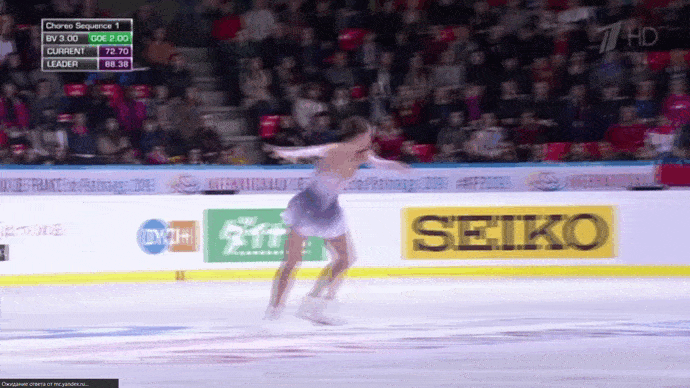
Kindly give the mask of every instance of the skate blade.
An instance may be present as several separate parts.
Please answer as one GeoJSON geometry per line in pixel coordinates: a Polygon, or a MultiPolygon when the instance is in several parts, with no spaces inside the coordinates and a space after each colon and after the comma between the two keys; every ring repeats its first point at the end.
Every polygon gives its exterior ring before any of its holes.
{"type": "Polygon", "coordinates": [[[321,326],[340,326],[345,325],[346,322],[344,321],[331,318],[317,316],[304,314],[297,314],[298,318],[309,321],[316,325],[321,326]]]}

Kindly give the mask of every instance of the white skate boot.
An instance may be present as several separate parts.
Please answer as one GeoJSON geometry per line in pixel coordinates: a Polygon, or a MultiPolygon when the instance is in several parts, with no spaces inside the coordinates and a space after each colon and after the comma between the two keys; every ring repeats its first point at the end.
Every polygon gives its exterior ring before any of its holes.
{"type": "Polygon", "coordinates": [[[278,320],[281,316],[283,311],[283,307],[282,306],[274,307],[276,306],[271,306],[269,305],[266,311],[265,315],[263,319],[267,321],[274,321],[278,320]]]}
{"type": "Polygon", "coordinates": [[[343,325],[344,321],[327,315],[326,310],[329,300],[318,297],[306,296],[298,310],[297,317],[310,321],[315,324],[321,325],[334,326],[343,325]]]}

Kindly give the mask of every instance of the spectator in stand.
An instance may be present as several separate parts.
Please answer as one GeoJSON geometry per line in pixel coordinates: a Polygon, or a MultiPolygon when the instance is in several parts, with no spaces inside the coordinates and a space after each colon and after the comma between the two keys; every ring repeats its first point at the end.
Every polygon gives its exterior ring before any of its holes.
{"type": "Polygon", "coordinates": [[[482,51],[475,51],[470,56],[470,64],[467,70],[467,82],[484,87],[488,95],[496,91],[497,76],[491,67],[487,66],[485,53],[482,51]]]}
{"type": "MultiPolygon", "coordinates": [[[[638,122],[636,115],[636,108],[631,105],[621,108],[620,118],[620,123],[610,127],[606,133],[604,141],[610,146],[610,151],[614,154],[605,156],[618,160],[635,160],[644,150],[645,140],[649,128],[645,125],[638,122]]],[[[609,146],[604,148],[608,150],[609,146]]]]}
{"type": "Polygon", "coordinates": [[[288,0],[287,5],[280,13],[278,16],[279,21],[286,25],[288,37],[294,41],[300,41],[302,36],[302,30],[308,26],[306,15],[303,9],[304,7],[304,0],[288,0]]]}
{"type": "Polygon", "coordinates": [[[146,153],[145,158],[146,164],[153,165],[162,165],[167,164],[171,161],[172,157],[167,153],[166,149],[162,146],[154,146],[152,150],[147,154],[146,153]]]}
{"type": "Polygon", "coordinates": [[[355,75],[351,68],[348,67],[348,54],[343,51],[339,51],[334,55],[333,62],[333,66],[326,71],[326,79],[330,82],[332,86],[340,88],[351,88],[355,83],[355,75]]]}
{"type": "Polygon", "coordinates": [[[422,104],[416,97],[414,93],[409,86],[404,85],[399,88],[397,100],[395,104],[396,118],[404,132],[406,138],[415,141],[424,137],[422,122],[422,104]]]}
{"type": "Polygon", "coordinates": [[[644,142],[644,148],[638,152],[637,158],[647,160],[658,159],[668,157],[672,155],[674,144],[678,132],[663,115],[660,115],[656,121],[656,126],[648,130],[644,142]]]}
{"type": "Polygon", "coordinates": [[[400,160],[402,155],[402,148],[406,139],[401,129],[397,124],[395,117],[391,115],[387,115],[380,123],[378,126],[374,136],[373,142],[376,153],[379,157],[390,160],[400,160]]]}
{"type": "Polygon", "coordinates": [[[609,51],[604,54],[604,58],[592,66],[593,69],[590,75],[590,85],[592,89],[597,91],[600,90],[608,85],[618,85],[619,89],[621,85],[625,85],[628,77],[628,72],[625,67],[619,53],[615,51],[609,51]]]}
{"type": "Polygon", "coordinates": [[[604,126],[595,122],[596,113],[592,106],[587,94],[587,90],[585,85],[576,85],[571,88],[570,94],[562,101],[560,110],[557,118],[558,126],[554,127],[549,132],[547,138],[548,142],[594,142],[602,140],[607,128],[604,126]]]}
{"type": "Polygon", "coordinates": [[[483,112],[485,108],[484,95],[484,89],[481,85],[471,84],[465,88],[464,95],[464,103],[467,108],[467,119],[470,123],[480,119],[483,112]]]}
{"type": "Polygon", "coordinates": [[[168,87],[172,98],[177,97],[181,97],[185,95],[185,92],[188,87],[192,86],[192,77],[191,73],[187,67],[185,58],[181,53],[176,53],[171,56],[170,61],[172,65],[171,69],[166,72],[164,84],[168,87]]]}
{"type": "Polygon", "coordinates": [[[371,92],[369,100],[370,105],[369,118],[370,122],[379,123],[391,112],[391,102],[390,97],[384,94],[383,89],[380,83],[376,82],[371,84],[370,90],[371,92]]]}
{"type": "Polygon", "coordinates": [[[277,23],[273,28],[271,35],[261,43],[261,54],[268,68],[273,68],[279,64],[280,64],[283,58],[293,55],[297,51],[297,46],[296,42],[289,38],[287,34],[287,29],[283,23],[277,23]]]}
{"type": "Polygon", "coordinates": [[[32,142],[33,146],[42,156],[48,156],[49,143],[48,139],[54,137],[55,129],[55,123],[59,106],[59,101],[53,92],[51,83],[47,80],[43,80],[38,83],[36,91],[36,97],[31,106],[31,126],[34,127],[32,142]]]}
{"type": "Polygon", "coordinates": [[[353,115],[354,113],[354,108],[350,97],[350,93],[348,89],[343,88],[339,88],[335,90],[333,98],[330,105],[331,114],[335,122],[339,122],[353,115]]]}
{"type": "Polygon", "coordinates": [[[456,63],[454,51],[450,49],[441,54],[441,62],[439,65],[434,67],[433,74],[433,86],[437,88],[446,87],[458,88],[464,83],[464,69],[461,65],[456,63]]]}
{"type": "Polygon", "coordinates": [[[233,106],[240,106],[242,101],[241,76],[247,67],[250,59],[259,55],[259,45],[249,40],[247,30],[238,30],[235,36],[231,43],[221,45],[221,70],[225,89],[229,95],[229,103],[233,106]]]}
{"type": "Polygon", "coordinates": [[[558,112],[557,107],[557,101],[551,97],[548,82],[539,82],[533,84],[533,91],[531,105],[530,109],[536,114],[536,119],[541,126],[553,127],[557,125],[555,120],[558,112]]]}
{"type": "Polygon", "coordinates": [[[107,95],[105,94],[102,86],[95,85],[91,87],[89,92],[90,98],[85,103],[83,108],[87,115],[88,121],[94,134],[99,134],[105,130],[106,120],[117,117],[116,113],[107,95]]]}
{"type": "Polygon", "coordinates": [[[470,161],[481,162],[495,162],[515,160],[515,150],[510,143],[506,141],[506,134],[504,128],[500,127],[497,119],[494,113],[490,112],[482,114],[482,118],[478,130],[474,131],[471,137],[468,141],[466,150],[470,161]]]}
{"type": "Polygon", "coordinates": [[[10,53],[7,58],[6,67],[3,69],[5,82],[10,82],[16,85],[21,95],[30,94],[34,87],[31,81],[30,73],[22,67],[21,56],[17,53],[10,53]]]}
{"type": "Polygon", "coordinates": [[[396,34],[402,29],[402,19],[399,13],[395,12],[394,1],[392,0],[385,1],[381,10],[372,16],[371,21],[372,26],[371,27],[376,33],[379,38],[379,42],[385,47],[389,47],[394,46],[396,41],[395,38],[396,34]]]}
{"type": "Polygon", "coordinates": [[[357,62],[361,74],[359,78],[368,84],[372,82],[375,78],[377,68],[380,55],[380,49],[378,44],[376,41],[376,35],[373,33],[366,33],[363,44],[357,51],[357,62]]]}
{"type": "Polygon", "coordinates": [[[144,128],[141,140],[138,148],[142,154],[146,155],[150,153],[154,148],[158,146],[165,147],[166,142],[166,138],[165,131],[160,128],[157,121],[152,118],[147,118],[144,123],[144,128]]]}
{"type": "Polygon", "coordinates": [[[503,60],[502,65],[501,80],[504,81],[512,80],[516,82],[518,87],[517,94],[521,95],[527,93],[531,88],[532,83],[529,76],[523,71],[519,65],[519,61],[518,57],[511,57],[503,60]]]}
{"type": "Polygon", "coordinates": [[[140,6],[139,8],[135,13],[133,17],[133,28],[136,33],[134,47],[138,46],[144,48],[148,40],[153,39],[154,33],[157,29],[164,26],[162,19],[155,13],[154,7],[151,3],[140,6]]]}
{"type": "Polygon", "coordinates": [[[522,96],[518,94],[518,86],[516,81],[512,80],[501,82],[501,96],[497,107],[496,114],[499,121],[503,126],[514,127],[518,125],[521,115],[528,105],[522,96]]]}
{"type": "Polygon", "coordinates": [[[14,37],[14,25],[13,18],[9,15],[2,15],[0,19],[0,66],[4,66],[10,54],[17,52],[17,48],[16,43],[14,37]]]}
{"type": "Polygon", "coordinates": [[[330,0],[325,0],[316,2],[316,9],[314,14],[309,18],[308,23],[314,30],[316,40],[323,42],[334,42],[337,40],[336,23],[336,19],[331,6],[332,5],[330,0]]]}
{"type": "Polygon", "coordinates": [[[393,68],[394,54],[389,51],[382,53],[380,58],[379,65],[373,77],[372,82],[378,85],[378,89],[382,97],[390,100],[393,96],[394,92],[400,84],[401,81],[399,75],[394,72],[393,68]]]}
{"type": "Polygon", "coordinates": [[[470,132],[471,128],[465,125],[464,120],[464,115],[462,111],[453,111],[450,115],[448,124],[443,127],[439,133],[437,143],[437,148],[440,152],[435,156],[434,161],[439,162],[462,162],[468,159],[465,151],[467,143],[471,136],[470,132]]]}
{"type": "Polygon", "coordinates": [[[163,77],[170,63],[171,59],[175,53],[175,47],[171,42],[167,40],[167,32],[166,28],[162,27],[155,30],[154,35],[152,40],[148,42],[146,49],[145,58],[146,62],[151,68],[150,73],[154,85],[158,85],[163,83],[164,79],[163,77]]]}
{"type": "Polygon", "coordinates": [[[197,146],[200,149],[202,157],[205,163],[211,163],[218,158],[222,149],[222,140],[216,128],[216,123],[212,115],[206,115],[202,116],[202,126],[195,135],[197,146]]]}
{"type": "Polygon", "coordinates": [[[326,112],[321,112],[314,116],[312,125],[308,127],[303,136],[307,145],[319,145],[336,142],[337,141],[337,137],[333,130],[333,124],[330,115],[326,112]]]}
{"type": "Polygon", "coordinates": [[[669,65],[665,67],[661,77],[661,89],[664,91],[669,91],[674,80],[680,79],[686,82],[690,81],[690,66],[685,58],[685,51],[679,50],[674,50],[670,52],[670,61],[669,65]]]}
{"type": "Polygon", "coordinates": [[[590,78],[589,73],[589,69],[586,62],[586,54],[583,52],[577,52],[572,55],[565,75],[565,79],[562,87],[564,91],[569,91],[574,85],[585,85],[588,83],[590,78]]]}
{"type": "Polygon", "coordinates": [[[72,128],[68,136],[68,146],[72,162],[76,164],[95,164],[98,150],[95,136],[88,130],[87,116],[85,112],[79,112],[74,115],[72,128]]]}
{"type": "Polygon", "coordinates": [[[417,99],[421,100],[425,100],[431,95],[432,87],[430,76],[428,69],[424,66],[423,59],[421,52],[416,52],[410,60],[410,66],[404,80],[404,84],[409,87],[417,99]]]}
{"type": "Polygon", "coordinates": [[[173,109],[174,113],[173,122],[174,133],[180,136],[184,146],[180,146],[177,151],[183,151],[183,153],[170,153],[170,156],[186,155],[191,148],[195,146],[195,136],[198,129],[202,126],[202,122],[200,110],[201,104],[199,100],[197,88],[193,87],[188,87],[186,93],[185,98],[177,101],[173,109]]]}
{"type": "Polygon", "coordinates": [[[235,11],[235,1],[227,1],[220,5],[220,9],[221,17],[213,22],[212,31],[212,36],[216,41],[228,43],[233,41],[235,39],[236,35],[242,28],[242,19],[235,11]]]}
{"type": "MultiPolygon", "coordinates": [[[[129,138],[120,130],[119,124],[115,118],[108,118],[105,123],[105,130],[101,134],[97,136],[97,149],[102,161],[107,164],[121,164],[123,154],[131,147],[129,138]]],[[[148,128],[147,126],[148,122],[144,121],[144,134],[146,134],[148,128]]]]}
{"type": "Polygon", "coordinates": [[[139,144],[139,142],[143,125],[143,121],[148,117],[145,103],[141,101],[137,98],[137,93],[135,87],[130,87],[125,91],[125,95],[122,101],[116,107],[118,121],[123,132],[129,137],[132,144],[139,144]]]}
{"type": "Polygon", "coordinates": [[[314,28],[305,28],[302,33],[299,52],[300,54],[300,63],[306,75],[312,78],[316,76],[322,66],[323,58],[323,51],[319,43],[314,36],[314,28]]]}
{"type": "Polygon", "coordinates": [[[371,110],[371,105],[367,95],[367,92],[363,86],[357,85],[351,89],[351,96],[353,111],[353,115],[362,117],[366,117],[371,110]]]}
{"type": "Polygon", "coordinates": [[[678,78],[671,81],[669,90],[669,94],[663,102],[663,112],[665,116],[671,123],[674,127],[679,128],[690,122],[690,97],[687,93],[686,87],[687,83],[683,78],[678,78]]]}
{"type": "Polygon", "coordinates": [[[174,107],[176,102],[169,98],[169,89],[164,85],[158,85],[155,89],[154,97],[150,102],[148,111],[151,112],[149,116],[154,118],[159,127],[166,129],[172,125],[174,114],[174,107]]]}
{"type": "Polygon", "coordinates": [[[647,81],[651,82],[652,86],[656,87],[655,79],[655,75],[648,67],[646,62],[646,53],[640,52],[630,52],[627,57],[631,67],[628,77],[626,86],[622,93],[633,96],[635,94],[639,85],[643,82],[647,81]]]}
{"type": "Polygon", "coordinates": [[[311,83],[306,86],[304,97],[298,99],[293,106],[293,117],[300,128],[307,129],[311,124],[313,117],[317,114],[328,111],[328,105],[323,100],[323,89],[318,83],[311,83]]]}
{"type": "Polygon", "coordinates": [[[277,81],[278,94],[280,99],[285,103],[292,104],[299,96],[300,91],[304,81],[302,74],[298,68],[296,59],[292,56],[285,56],[275,70],[275,78],[277,81]]]}
{"type": "Polygon", "coordinates": [[[481,39],[484,35],[488,34],[490,27],[495,24],[495,15],[487,1],[478,1],[474,3],[474,13],[470,20],[470,25],[472,26],[472,30],[476,32],[474,33],[481,39]]]}
{"type": "Polygon", "coordinates": [[[507,34],[516,34],[520,28],[526,25],[529,21],[529,12],[523,5],[521,0],[508,0],[505,8],[502,10],[499,24],[505,26],[507,34]]]}
{"type": "Polygon", "coordinates": [[[449,49],[449,43],[445,41],[441,26],[433,25],[426,31],[427,36],[423,41],[423,62],[425,66],[430,66],[439,63],[442,54],[449,49]]]}
{"type": "Polygon", "coordinates": [[[423,132],[424,134],[423,138],[417,140],[418,142],[424,144],[435,144],[438,138],[438,134],[441,128],[447,125],[451,112],[454,108],[452,97],[451,89],[447,87],[445,88],[439,88],[434,90],[434,101],[427,109],[426,131],[423,132]]]}
{"type": "Polygon", "coordinates": [[[648,79],[642,81],[637,84],[637,89],[634,102],[637,112],[637,116],[642,122],[647,123],[656,121],[659,110],[659,105],[655,98],[654,92],[655,88],[652,80],[648,79]]]}
{"type": "Polygon", "coordinates": [[[273,81],[271,72],[263,67],[263,62],[259,56],[251,59],[248,70],[241,76],[241,86],[244,97],[243,106],[247,108],[249,126],[254,132],[258,131],[260,119],[263,115],[268,115],[272,113],[277,101],[270,91],[273,81]]]}
{"type": "Polygon", "coordinates": [[[539,161],[541,156],[540,149],[546,141],[547,137],[547,130],[545,126],[541,124],[535,111],[528,110],[521,114],[520,125],[514,131],[514,141],[516,149],[517,160],[522,162],[539,161]]]}
{"type": "Polygon", "coordinates": [[[268,38],[272,31],[277,21],[273,11],[268,6],[268,0],[255,0],[253,9],[247,12],[243,15],[244,27],[247,28],[249,35],[249,40],[257,42],[261,42],[268,38]]]}
{"type": "Polygon", "coordinates": [[[602,99],[598,104],[597,115],[601,121],[603,126],[607,128],[619,122],[620,120],[621,107],[630,105],[632,102],[625,97],[620,95],[620,86],[617,84],[608,84],[602,90],[602,99]]]}
{"type": "Polygon", "coordinates": [[[12,83],[5,83],[3,86],[3,94],[0,100],[0,125],[4,125],[6,134],[9,138],[10,145],[19,143],[28,144],[28,138],[30,123],[30,112],[26,103],[19,97],[16,86],[12,83]]]}

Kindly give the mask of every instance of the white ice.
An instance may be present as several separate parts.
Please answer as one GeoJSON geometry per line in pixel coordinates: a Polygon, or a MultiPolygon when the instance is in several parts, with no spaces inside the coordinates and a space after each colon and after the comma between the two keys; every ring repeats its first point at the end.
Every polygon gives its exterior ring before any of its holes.
{"type": "Polygon", "coordinates": [[[309,282],[300,282],[293,288],[287,311],[280,321],[268,323],[261,320],[271,290],[269,282],[231,282],[152,284],[121,284],[0,288],[0,378],[119,378],[121,387],[175,388],[180,387],[469,387],[690,387],[690,279],[456,279],[425,279],[347,280],[334,313],[348,322],[338,327],[315,326],[293,316],[300,299],[310,288],[309,282]]]}

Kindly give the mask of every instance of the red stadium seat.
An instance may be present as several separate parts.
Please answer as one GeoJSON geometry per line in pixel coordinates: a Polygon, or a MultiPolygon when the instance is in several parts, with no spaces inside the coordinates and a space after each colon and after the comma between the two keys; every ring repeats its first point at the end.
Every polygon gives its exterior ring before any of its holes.
{"type": "Polygon", "coordinates": [[[74,117],[70,114],[59,114],[57,117],[57,122],[60,123],[68,123],[72,122],[73,118],[74,117]]]}
{"type": "Polygon", "coordinates": [[[599,143],[595,142],[591,142],[589,143],[584,143],[583,145],[585,152],[586,152],[590,155],[596,158],[600,158],[602,156],[600,146],[599,148],[599,143]]]}
{"type": "Polygon", "coordinates": [[[123,92],[121,86],[117,84],[102,84],[101,87],[102,92],[109,98],[111,102],[117,102],[122,100],[123,96],[123,92]]]}
{"type": "Polygon", "coordinates": [[[151,91],[149,86],[147,85],[134,85],[135,93],[137,99],[145,99],[150,98],[151,91]]]}
{"type": "Polygon", "coordinates": [[[416,144],[411,147],[413,154],[419,158],[420,162],[425,163],[433,162],[434,156],[436,152],[435,146],[430,144],[416,144]]]}
{"type": "Polygon", "coordinates": [[[362,85],[355,85],[351,90],[351,97],[352,99],[356,99],[365,98],[366,96],[366,90],[364,86],[362,85]]]}
{"type": "Polygon", "coordinates": [[[86,95],[87,91],[87,85],[83,84],[66,84],[64,87],[64,91],[67,97],[81,97],[86,95]]]}
{"type": "Polygon", "coordinates": [[[261,117],[260,122],[259,134],[262,139],[266,139],[274,137],[278,132],[279,130],[280,116],[276,115],[267,115],[261,117]]]}
{"type": "Polygon", "coordinates": [[[665,51],[663,52],[647,52],[647,59],[648,67],[653,71],[660,71],[665,69],[670,63],[670,52],[665,51]]]}
{"type": "Polygon", "coordinates": [[[363,44],[364,38],[368,32],[366,29],[356,28],[352,28],[348,29],[344,29],[341,33],[338,38],[340,50],[349,51],[355,50],[363,44]]]}
{"type": "Polygon", "coordinates": [[[456,38],[455,37],[455,27],[451,26],[449,26],[442,29],[441,28],[440,35],[441,41],[445,43],[449,43],[453,42],[456,38]]]}
{"type": "Polygon", "coordinates": [[[561,161],[563,158],[569,151],[571,147],[572,143],[548,143],[544,157],[544,161],[561,161]]]}

